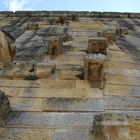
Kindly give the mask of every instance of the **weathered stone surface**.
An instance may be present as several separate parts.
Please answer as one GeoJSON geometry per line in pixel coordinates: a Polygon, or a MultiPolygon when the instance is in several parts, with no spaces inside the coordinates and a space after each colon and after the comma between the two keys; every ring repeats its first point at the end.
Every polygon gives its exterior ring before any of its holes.
{"type": "Polygon", "coordinates": [[[29,111],[36,112],[34,111],[48,112],[52,111],[54,112],[58,112],[56,111],[63,112],[86,112],[95,111],[99,112],[104,111],[104,102],[103,98],[90,98],[92,99],[84,98],[69,98],[59,97],[41,98],[16,98],[18,97],[11,98],[10,96],[9,100],[10,100],[12,110],[17,111],[29,111]]]}
{"type": "Polygon", "coordinates": [[[109,110],[109,109],[112,110],[138,110],[139,112],[140,108],[140,98],[138,97],[134,97],[120,96],[106,96],[105,99],[105,103],[106,107],[105,108],[109,110]]]}
{"type": "Polygon", "coordinates": [[[76,112],[80,112],[83,111],[81,112],[100,111],[104,111],[104,102],[102,98],[100,99],[86,99],[70,98],[71,99],[65,98],[49,98],[45,100],[42,105],[43,105],[43,110],[46,111],[62,111],[67,112],[71,111],[76,112]]]}
{"type": "Polygon", "coordinates": [[[67,42],[72,41],[72,36],[66,33],[62,35],[62,38],[63,42],[67,42]]]}
{"type": "Polygon", "coordinates": [[[116,38],[115,40],[116,32],[112,30],[105,30],[101,32],[99,32],[96,34],[100,37],[104,37],[108,39],[109,43],[111,43],[111,45],[114,41],[115,43],[116,38]]]}
{"type": "Polygon", "coordinates": [[[67,23],[67,19],[66,16],[59,16],[58,19],[57,23],[61,25],[63,25],[67,23]]]}
{"type": "Polygon", "coordinates": [[[60,79],[65,80],[75,80],[79,79],[79,80],[83,78],[83,72],[81,71],[82,72],[78,71],[65,70],[65,71],[60,72],[60,79]]]}
{"type": "Polygon", "coordinates": [[[128,13],[112,12],[104,12],[88,11],[75,11],[77,12],[73,11],[18,11],[14,12],[10,11],[11,12],[7,11],[1,11],[0,14],[0,16],[7,17],[41,17],[39,16],[44,17],[57,17],[61,15],[65,15],[68,16],[70,15],[77,14],[82,17],[86,17],[103,18],[133,18],[131,19],[135,18],[139,19],[140,18],[140,14],[138,13],[128,13]]]}
{"type": "Polygon", "coordinates": [[[140,85],[140,78],[135,77],[131,77],[120,75],[109,75],[107,74],[105,75],[106,83],[111,84],[123,85],[138,86],[140,85]]]}
{"type": "MultiPolygon", "coordinates": [[[[36,128],[38,127],[48,129],[54,129],[52,128],[59,129],[67,129],[78,128],[78,127],[82,129],[82,128],[86,128],[90,129],[93,127],[93,123],[96,113],[86,113],[82,112],[81,113],[71,112],[13,112],[8,116],[7,121],[7,126],[14,126],[21,127],[21,126],[26,128],[31,127],[36,128]]],[[[99,114],[103,112],[99,112],[96,114],[99,114]]]]}
{"type": "Polygon", "coordinates": [[[105,73],[107,73],[111,75],[119,75],[122,76],[120,75],[125,76],[136,78],[139,78],[140,76],[140,70],[135,69],[137,68],[132,69],[122,68],[114,68],[110,67],[112,68],[105,68],[104,72],[105,70],[105,73]]]}
{"type": "Polygon", "coordinates": [[[94,81],[101,82],[101,87],[103,86],[104,76],[104,70],[103,65],[105,60],[105,56],[100,54],[97,55],[95,54],[90,55],[92,54],[89,55],[85,57],[84,66],[84,78],[85,80],[94,81]]]}
{"type": "Polygon", "coordinates": [[[108,43],[107,39],[103,38],[99,38],[95,37],[97,38],[93,38],[88,41],[88,53],[97,53],[106,54],[107,52],[108,43]]]}
{"type": "Polygon", "coordinates": [[[59,37],[50,37],[48,40],[48,54],[51,55],[58,55],[62,53],[63,51],[63,43],[61,38],[59,37]]]}
{"type": "Polygon", "coordinates": [[[72,139],[79,140],[93,140],[93,136],[92,129],[82,129],[78,128],[70,129],[50,129],[30,128],[0,128],[0,130],[2,133],[0,134],[1,140],[32,140],[30,139],[37,140],[69,140],[74,140],[72,139]]]}
{"type": "Polygon", "coordinates": [[[119,96],[123,96],[136,97],[140,97],[139,90],[140,92],[140,87],[138,86],[126,85],[122,85],[110,84],[106,84],[106,87],[104,91],[104,95],[112,95],[116,96],[114,95],[119,96]]]}
{"type": "Polygon", "coordinates": [[[78,19],[78,15],[76,14],[72,14],[71,17],[72,22],[73,21],[77,21],[78,19]]]}
{"type": "Polygon", "coordinates": [[[55,64],[51,63],[53,64],[49,63],[51,64],[46,64],[46,66],[34,64],[17,64],[5,67],[4,68],[0,70],[0,78],[7,78],[11,79],[18,78],[28,80],[32,80],[41,79],[45,78],[49,76],[55,72],[55,68],[56,68],[55,64]]]}
{"type": "Polygon", "coordinates": [[[27,29],[30,30],[36,30],[40,27],[38,27],[38,23],[32,22],[31,22],[27,24],[27,29]]]}
{"type": "Polygon", "coordinates": [[[133,119],[133,120],[130,121],[130,132],[132,136],[132,140],[139,140],[140,138],[140,132],[139,134],[140,130],[140,121],[137,121],[133,119]]]}
{"type": "Polygon", "coordinates": [[[1,87],[1,90],[5,91],[7,96],[13,97],[14,99],[14,97],[25,98],[42,98],[53,97],[57,97],[74,98],[103,98],[102,92],[103,91],[97,88],[91,88],[87,89],[82,86],[78,88],[79,87],[75,88],[67,89],[65,87],[61,89],[56,89],[57,87],[55,89],[55,87],[51,89],[47,89],[45,85],[44,87],[40,88],[28,87],[23,88],[13,87],[1,87]]]}
{"type": "Polygon", "coordinates": [[[13,61],[15,57],[16,53],[16,45],[14,43],[14,37],[10,34],[7,32],[3,30],[4,31],[0,31],[0,67],[3,66],[12,64],[13,61]]]}
{"type": "Polygon", "coordinates": [[[7,97],[4,93],[5,92],[0,91],[0,126],[4,125],[5,124],[5,120],[7,116],[10,112],[11,110],[9,101],[7,97]]]}
{"type": "Polygon", "coordinates": [[[47,89],[54,89],[52,88],[59,89],[65,89],[63,88],[68,89],[75,88],[76,86],[76,81],[74,80],[49,80],[43,79],[31,81],[27,80],[21,80],[19,79],[18,81],[15,79],[11,80],[0,80],[0,87],[20,87],[20,88],[24,87],[28,87],[32,88],[31,87],[35,88],[44,87],[47,89]]]}
{"type": "Polygon", "coordinates": [[[135,120],[139,120],[140,118],[140,111],[130,110],[105,110],[105,113],[110,114],[119,114],[128,115],[126,116],[130,119],[128,120],[134,119],[135,120]]]}
{"type": "Polygon", "coordinates": [[[117,114],[119,115],[115,114],[106,114],[104,115],[100,115],[95,117],[95,132],[94,130],[95,135],[95,139],[97,139],[104,140],[102,139],[111,140],[131,140],[131,137],[129,129],[129,123],[127,117],[125,115],[117,114]]]}
{"type": "Polygon", "coordinates": [[[53,140],[53,133],[54,129],[52,130],[45,129],[35,128],[36,129],[32,128],[0,128],[0,133],[1,131],[0,136],[1,140],[33,140],[31,139],[36,140],[53,140]]]}
{"type": "Polygon", "coordinates": [[[122,37],[125,37],[123,36],[128,35],[128,28],[126,27],[120,27],[122,28],[117,28],[116,30],[116,34],[122,37]]]}
{"type": "Polygon", "coordinates": [[[54,140],[94,140],[93,137],[92,129],[57,129],[55,132],[54,136],[54,140]]]}
{"type": "Polygon", "coordinates": [[[129,125],[129,121],[126,115],[120,114],[101,114],[103,115],[99,115],[95,116],[95,121],[94,119],[96,127],[98,125],[104,125],[102,126],[110,125],[108,126],[115,125],[129,125]]]}

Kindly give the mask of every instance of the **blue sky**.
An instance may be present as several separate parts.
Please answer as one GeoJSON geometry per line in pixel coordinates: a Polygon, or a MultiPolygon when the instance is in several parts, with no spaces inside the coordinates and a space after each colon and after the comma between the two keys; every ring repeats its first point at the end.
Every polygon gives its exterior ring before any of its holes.
{"type": "Polygon", "coordinates": [[[114,11],[121,12],[140,12],[140,0],[0,0],[0,11],[8,11],[27,10],[60,10],[79,11],[109,11],[116,12],[114,11]]]}

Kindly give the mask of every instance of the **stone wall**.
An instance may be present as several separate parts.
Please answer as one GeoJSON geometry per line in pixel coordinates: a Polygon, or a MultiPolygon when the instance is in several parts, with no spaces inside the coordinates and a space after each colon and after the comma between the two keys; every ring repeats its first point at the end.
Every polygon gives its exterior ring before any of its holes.
{"type": "Polygon", "coordinates": [[[11,108],[10,110],[10,105],[9,101],[7,97],[4,93],[5,92],[0,91],[0,126],[4,125],[5,121],[4,121],[7,116],[10,112],[11,108]]]}
{"type": "Polygon", "coordinates": [[[86,11],[77,11],[79,12],[75,11],[33,11],[35,12],[27,11],[18,11],[14,12],[10,11],[2,11],[1,13],[0,11],[0,16],[5,17],[51,17],[66,16],[77,15],[79,17],[85,17],[102,18],[140,18],[140,13],[128,13],[112,12],[100,12],[90,11],[92,12],[86,11]]]}

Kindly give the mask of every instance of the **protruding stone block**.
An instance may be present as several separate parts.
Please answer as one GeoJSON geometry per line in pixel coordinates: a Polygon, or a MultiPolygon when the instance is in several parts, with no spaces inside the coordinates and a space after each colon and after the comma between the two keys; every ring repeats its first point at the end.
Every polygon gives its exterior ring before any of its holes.
{"type": "Polygon", "coordinates": [[[63,25],[67,23],[67,18],[64,16],[59,16],[57,22],[58,24],[63,25]]]}
{"type": "Polygon", "coordinates": [[[126,27],[120,27],[122,28],[117,28],[116,30],[116,34],[122,37],[125,37],[123,36],[128,35],[128,28],[126,27]]]}
{"type": "Polygon", "coordinates": [[[42,79],[46,78],[55,72],[56,66],[56,64],[51,62],[51,63],[40,64],[32,63],[34,64],[28,63],[30,64],[25,64],[25,63],[13,65],[5,67],[3,67],[0,71],[0,80],[1,78],[12,79],[16,79],[33,80],[42,79]]]}
{"type": "Polygon", "coordinates": [[[50,37],[48,40],[48,54],[51,55],[58,55],[62,53],[63,51],[63,42],[62,38],[58,37],[50,37]]]}
{"type": "Polygon", "coordinates": [[[30,30],[37,30],[38,28],[38,24],[33,22],[31,22],[27,24],[27,29],[30,30]]]}
{"type": "Polygon", "coordinates": [[[7,96],[5,96],[4,92],[0,91],[0,126],[4,125],[5,121],[4,121],[6,117],[10,112],[11,111],[10,106],[9,100],[8,100],[7,96]]]}
{"type": "Polygon", "coordinates": [[[104,37],[108,39],[109,43],[111,43],[115,42],[116,38],[115,40],[116,34],[116,32],[112,30],[107,30],[99,32],[96,34],[100,37],[104,37]]]}
{"type": "Polygon", "coordinates": [[[97,37],[90,39],[88,42],[88,53],[99,53],[106,54],[108,45],[108,40],[106,38],[100,37],[102,38],[98,37],[97,37]]]}
{"type": "Polygon", "coordinates": [[[74,21],[78,21],[78,15],[76,14],[72,14],[71,16],[71,20],[74,21]]]}
{"type": "Polygon", "coordinates": [[[84,79],[87,80],[95,82],[99,82],[100,88],[104,87],[103,86],[104,78],[104,67],[105,57],[106,59],[105,55],[100,54],[96,55],[98,54],[91,54],[85,57],[84,66],[84,79]]]}
{"type": "Polygon", "coordinates": [[[131,137],[129,129],[129,121],[126,115],[118,114],[106,114],[104,115],[98,115],[95,117],[94,126],[95,126],[94,133],[95,139],[96,139],[105,140],[103,139],[110,140],[131,140],[131,137]]]}
{"type": "Polygon", "coordinates": [[[72,36],[67,33],[64,33],[61,37],[64,43],[65,42],[72,41],[72,36]]]}
{"type": "Polygon", "coordinates": [[[15,38],[9,33],[3,30],[1,31],[0,32],[0,67],[1,67],[12,64],[13,61],[16,55],[16,46],[14,42],[15,42],[15,38]]]}
{"type": "Polygon", "coordinates": [[[101,114],[103,115],[99,115],[95,116],[95,123],[96,127],[98,125],[103,125],[104,126],[109,125],[107,126],[116,125],[129,125],[129,120],[126,115],[122,114],[101,114]]]}

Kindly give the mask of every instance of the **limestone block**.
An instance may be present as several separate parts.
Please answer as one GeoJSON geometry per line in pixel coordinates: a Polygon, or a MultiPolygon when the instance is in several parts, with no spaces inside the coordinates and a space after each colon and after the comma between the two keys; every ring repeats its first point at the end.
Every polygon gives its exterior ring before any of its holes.
{"type": "Polygon", "coordinates": [[[139,110],[140,106],[140,99],[139,97],[129,96],[105,96],[105,106],[106,110],[125,110],[129,111],[127,110],[131,111],[135,110],[139,110]]]}
{"type": "Polygon", "coordinates": [[[52,97],[54,98],[48,98],[44,100],[43,99],[42,106],[42,111],[57,111],[66,112],[64,111],[68,112],[72,111],[73,112],[81,112],[92,111],[96,111],[101,112],[99,111],[104,111],[104,102],[103,98],[96,99],[80,98],[67,98],[59,97],[61,98],[55,97],[57,98],[52,97]]]}
{"type": "Polygon", "coordinates": [[[115,114],[107,114],[103,115],[97,115],[95,118],[94,125],[95,123],[95,132],[94,130],[95,138],[97,140],[105,140],[103,139],[110,140],[131,140],[131,138],[129,128],[129,122],[127,117],[125,116],[127,115],[115,114]]]}
{"type": "Polygon", "coordinates": [[[83,78],[83,73],[79,71],[65,70],[66,71],[61,71],[60,74],[60,79],[67,80],[72,80],[81,79],[82,76],[83,78]]]}
{"type": "Polygon", "coordinates": [[[120,27],[122,28],[117,28],[116,30],[116,34],[122,37],[126,35],[128,35],[128,28],[126,27],[120,27]]]}
{"type": "Polygon", "coordinates": [[[27,29],[30,30],[37,30],[38,28],[38,24],[33,22],[31,22],[27,24],[27,29]]]}
{"type": "Polygon", "coordinates": [[[53,74],[56,68],[55,64],[53,63],[47,63],[46,66],[40,64],[36,64],[32,63],[34,64],[21,64],[11,65],[6,67],[6,65],[4,68],[0,70],[0,78],[8,78],[12,79],[16,78],[17,80],[17,78],[29,80],[33,80],[46,78],[50,75],[53,74]]]}
{"type": "Polygon", "coordinates": [[[71,17],[72,22],[73,21],[77,21],[78,19],[78,14],[72,14],[71,17]]]}
{"type": "Polygon", "coordinates": [[[122,114],[101,114],[103,115],[99,115],[95,116],[95,121],[94,119],[96,127],[97,125],[101,125],[105,126],[106,125],[111,125],[109,126],[114,125],[129,125],[129,121],[126,115],[122,114]]]}
{"type": "Polygon", "coordinates": [[[51,55],[58,55],[62,53],[63,51],[63,42],[61,38],[59,37],[50,37],[48,40],[48,54],[51,55]]]}
{"type": "Polygon", "coordinates": [[[116,38],[115,40],[116,32],[112,30],[105,30],[100,32],[99,32],[96,34],[100,37],[104,37],[108,39],[109,43],[111,43],[115,42],[116,38]]]}
{"type": "Polygon", "coordinates": [[[102,38],[97,37],[90,39],[88,42],[88,53],[99,53],[106,54],[108,45],[108,42],[106,38],[102,38]]]}
{"type": "Polygon", "coordinates": [[[59,16],[57,22],[59,25],[63,25],[67,23],[67,18],[64,16],[59,16]]]}
{"type": "Polygon", "coordinates": [[[0,32],[0,66],[3,66],[12,64],[13,61],[15,57],[16,53],[16,45],[14,43],[15,39],[12,35],[7,32],[3,30],[1,31],[0,32]]]}
{"type": "Polygon", "coordinates": [[[84,78],[85,80],[96,81],[103,81],[104,77],[104,73],[103,66],[105,59],[106,58],[105,55],[100,54],[96,55],[98,54],[89,54],[91,55],[87,55],[85,58],[84,65],[84,78]]]}
{"type": "Polygon", "coordinates": [[[5,96],[4,92],[0,91],[0,126],[4,125],[5,122],[4,121],[6,117],[10,112],[11,108],[10,110],[10,104],[8,99],[7,96],[5,96]]]}
{"type": "Polygon", "coordinates": [[[104,56],[106,55],[98,54],[99,55],[95,54],[91,54],[87,56],[86,55],[84,62],[84,80],[87,80],[91,82],[92,89],[93,88],[104,88],[104,62],[106,57],[104,56]]]}
{"type": "Polygon", "coordinates": [[[62,39],[64,43],[65,42],[72,41],[72,36],[67,33],[65,33],[62,35],[62,39]]]}
{"type": "Polygon", "coordinates": [[[130,132],[132,136],[133,139],[131,140],[139,140],[140,138],[140,132],[139,134],[140,130],[140,121],[133,119],[130,121],[130,132]]]}

